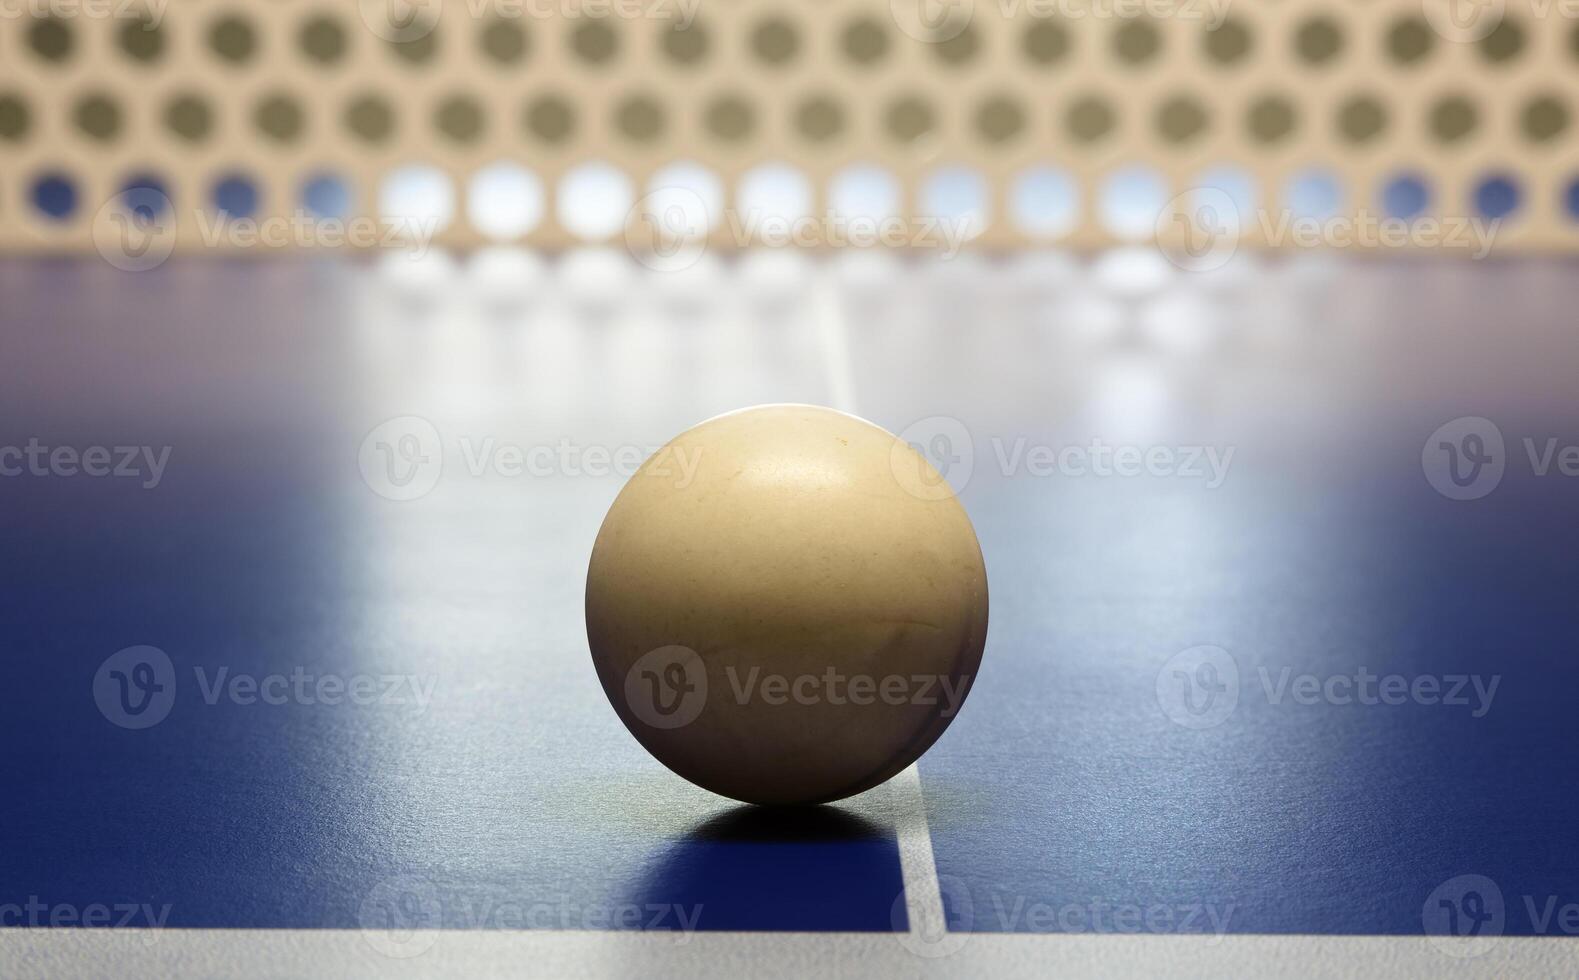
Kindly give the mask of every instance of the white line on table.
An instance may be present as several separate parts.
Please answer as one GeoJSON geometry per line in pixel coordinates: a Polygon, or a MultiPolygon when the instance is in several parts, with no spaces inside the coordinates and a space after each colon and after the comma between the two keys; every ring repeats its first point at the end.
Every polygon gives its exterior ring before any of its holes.
{"type": "MultiPolygon", "coordinates": [[[[946,923],[918,768],[914,763],[892,779],[888,786],[898,844],[909,931],[937,940],[946,933],[946,923]]],[[[832,407],[853,415],[858,414],[846,324],[837,279],[830,263],[825,262],[818,267],[813,294],[813,310],[832,407]]]]}
{"type": "Polygon", "coordinates": [[[889,782],[910,931],[933,941],[940,941],[947,931],[947,927],[918,767],[913,763],[889,782]]]}

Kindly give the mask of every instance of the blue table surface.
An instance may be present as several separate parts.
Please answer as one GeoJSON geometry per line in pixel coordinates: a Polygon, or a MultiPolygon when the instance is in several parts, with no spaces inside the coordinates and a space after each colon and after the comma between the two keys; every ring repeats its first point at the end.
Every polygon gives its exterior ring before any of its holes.
{"type": "Polygon", "coordinates": [[[609,708],[588,662],[580,603],[588,553],[619,476],[468,473],[460,445],[650,447],[718,411],[770,401],[842,402],[895,432],[931,416],[955,419],[971,438],[953,478],[980,534],[993,593],[988,652],[966,710],[919,766],[943,899],[955,930],[1418,934],[1439,890],[1480,874],[1499,889],[1509,935],[1553,931],[1541,909],[1579,901],[1574,694],[1579,676],[1579,478],[1535,472],[1521,440],[1579,445],[1579,278],[1563,262],[1273,264],[1238,279],[1128,289],[1085,267],[1046,277],[987,266],[946,276],[905,268],[860,277],[813,269],[807,290],[707,290],[684,298],[637,286],[578,291],[552,279],[521,303],[407,280],[355,262],[182,260],[137,276],[75,263],[13,260],[0,266],[0,445],[169,447],[156,487],[146,478],[24,475],[0,479],[0,609],[8,680],[0,691],[0,925],[29,924],[12,907],[125,906],[166,926],[306,928],[377,924],[381,902],[435,902],[443,927],[873,931],[906,927],[896,834],[863,799],[806,813],[741,808],[683,783],[644,754],[609,708]],[[1037,475],[1006,461],[1017,446],[1086,447],[1115,445],[1233,450],[1220,487],[1190,476],[1037,475]],[[386,418],[429,418],[445,438],[443,480],[421,500],[392,501],[372,492],[356,464],[361,439],[386,418]],[[1422,448],[1437,426],[1464,415],[1490,418],[1507,440],[1506,476],[1481,500],[1447,500],[1422,474],[1422,448]],[[122,728],[95,698],[95,677],[112,653],[144,644],[169,657],[170,714],[147,729],[122,728]],[[1292,680],[1368,674],[1456,681],[1467,703],[1300,703],[1292,680]],[[407,703],[268,703],[228,694],[234,678],[368,678],[407,703]],[[1168,684],[1237,677],[1234,709],[1209,728],[1177,723],[1168,684]],[[1224,650],[1217,675],[1171,672],[1176,653],[1204,645],[1224,650]]]}

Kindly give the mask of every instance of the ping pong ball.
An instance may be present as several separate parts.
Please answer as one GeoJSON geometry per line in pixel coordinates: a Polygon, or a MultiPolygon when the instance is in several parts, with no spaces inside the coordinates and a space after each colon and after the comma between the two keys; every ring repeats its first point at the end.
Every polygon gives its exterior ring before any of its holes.
{"type": "Polygon", "coordinates": [[[918,759],[951,723],[976,676],[988,627],[988,594],[984,562],[973,526],[951,489],[919,453],[876,425],[829,408],[772,404],[719,416],[680,434],[646,462],[619,493],[600,529],[591,556],[586,592],[587,635],[599,680],[622,722],[647,750],[675,773],[715,793],[754,804],[800,804],[833,801],[879,785],[918,759]]]}

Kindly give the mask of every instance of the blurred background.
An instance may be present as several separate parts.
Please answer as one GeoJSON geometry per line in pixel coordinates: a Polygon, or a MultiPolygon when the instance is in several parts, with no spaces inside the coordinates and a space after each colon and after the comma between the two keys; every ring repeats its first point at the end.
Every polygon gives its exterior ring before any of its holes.
{"type": "Polygon", "coordinates": [[[1579,184],[1570,103],[1579,62],[1579,25],[1561,3],[1541,0],[812,0],[794,4],[760,0],[7,0],[0,31],[0,247],[12,252],[98,250],[126,268],[148,268],[175,249],[224,251],[616,243],[668,269],[687,264],[701,248],[882,246],[926,252],[1160,241],[1186,263],[1220,260],[1227,245],[1433,249],[1482,256],[1490,249],[1567,249],[1579,244],[1579,184]]]}

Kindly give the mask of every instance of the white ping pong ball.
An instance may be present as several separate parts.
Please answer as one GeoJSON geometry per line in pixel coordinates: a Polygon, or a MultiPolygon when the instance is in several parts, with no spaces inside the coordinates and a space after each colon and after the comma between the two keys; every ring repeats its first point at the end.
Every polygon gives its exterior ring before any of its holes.
{"type": "Polygon", "coordinates": [[[829,408],[772,404],[719,416],[680,434],[645,463],[617,496],[595,540],[586,589],[587,630],[594,666],[614,709],[637,740],[675,773],[715,793],[756,804],[801,804],[833,801],[877,786],[917,760],[950,724],[976,677],[988,628],[988,591],[983,556],[967,513],[940,477],[917,481],[930,464],[879,426],[829,408]]]}

